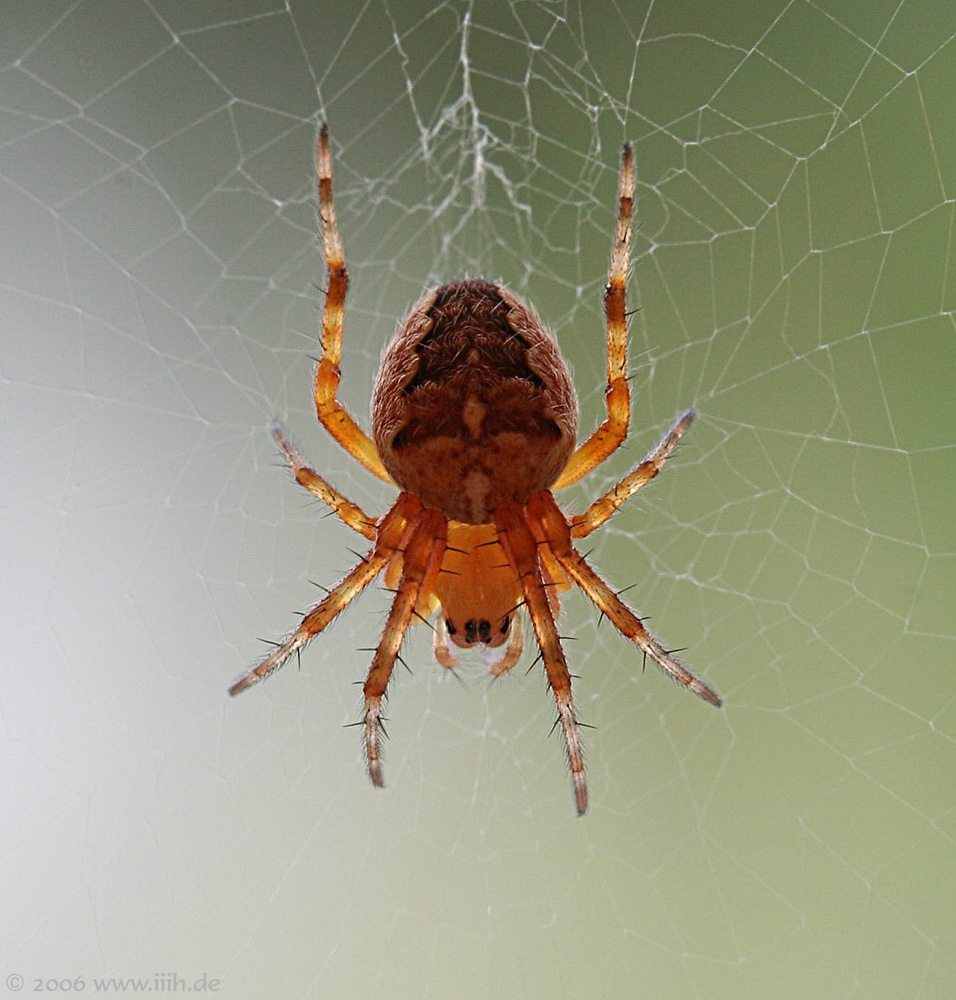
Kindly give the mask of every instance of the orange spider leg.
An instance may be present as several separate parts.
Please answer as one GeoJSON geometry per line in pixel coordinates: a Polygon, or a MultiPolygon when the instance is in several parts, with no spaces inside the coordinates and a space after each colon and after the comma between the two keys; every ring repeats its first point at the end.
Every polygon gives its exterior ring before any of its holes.
{"type": "Polygon", "coordinates": [[[623,503],[655,478],[695,418],[695,411],[689,410],[682,414],[653,451],[603,496],[592,503],[584,513],[570,518],[571,533],[574,538],[583,538],[602,525],[618,510],[623,503]]]}
{"type": "Polygon", "coordinates": [[[294,654],[302,648],[316,635],[324,630],[377,576],[397,551],[401,549],[410,530],[409,519],[417,515],[422,505],[406,494],[402,494],[378,525],[375,547],[324,598],[304,615],[300,624],[286,639],[230,687],[229,694],[235,696],[281,667],[294,654]]]}
{"type": "Polygon", "coordinates": [[[306,464],[300,454],[279,423],[274,423],[269,429],[283,452],[298,483],[325,503],[346,525],[370,540],[374,540],[378,523],[376,519],[369,516],[357,505],[352,502],[306,464]]]}
{"type": "Polygon", "coordinates": [[[626,283],[629,268],[634,184],[633,152],[629,143],[623,147],[619,186],[619,207],[617,224],[604,300],[607,334],[607,360],[606,419],[574,452],[554,485],[556,490],[576,482],[606,459],[626,439],[630,414],[630,397],[627,376],[627,340],[626,283]]]}
{"type": "Polygon", "coordinates": [[[588,564],[585,559],[573,546],[568,522],[548,490],[531,495],[527,503],[528,517],[532,524],[538,527],[561,566],[595,605],[625,637],[632,641],[666,673],[709,703],[719,707],[721,703],[720,697],[691,672],[675,657],[662,646],[658,639],[646,630],[638,616],[622,602],[606,583],[588,564]]]}
{"type": "Polygon", "coordinates": [[[587,790],[582,748],[571,688],[571,677],[557,631],[548,589],[539,565],[537,541],[529,526],[523,506],[515,501],[505,501],[496,508],[494,515],[500,543],[518,576],[543,660],[549,684],[555,699],[564,737],[568,762],[572,777],[577,813],[582,815],[587,809],[587,790]]]}
{"type": "MultiPolygon", "coordinates": [[[[369,776],[375,786],[383,786],[381,767],[381,706],[403,639],[418,605],[427,601],[440,570],[446,542],[447,519],[440,511],[424,508],[413,523],[411,532],[402,552],[402,575],[382,635],[364,684],[365,711],[364,722],[365,746],[369,776]]],[[[409,494],[403,493],[398,501],[418,502],[409,494]]]]}
{"type": "Polygon", "coordinates": [[[315,403],[318,418],[326,429],[343,448],[377,477],[390,484],[392,480],[382,463],[374,443],[336,397],[341,376],[340,363],[345,301],[349,280],[333,202],[332,183],[332,164],[327,125],[323,124],[320,130],[316,153],[317,161],[319,211],[323,244],[327,268],[327,285],[323,319],[322,355],[316,370],[315,383],[315,403]]]}
{"type": "Polygon", "coordinates": [[[389,556],[373,550],[316,605],[304,616],[300,624],[290,636],[230,687],[229,694],[235,696],[279,668],[312,638],[327,627],[368,585],[380,573],[389,556]]]}

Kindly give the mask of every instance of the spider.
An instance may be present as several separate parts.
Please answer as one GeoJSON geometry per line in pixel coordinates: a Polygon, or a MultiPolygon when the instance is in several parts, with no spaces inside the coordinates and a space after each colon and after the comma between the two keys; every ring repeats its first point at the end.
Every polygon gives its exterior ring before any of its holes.
{"type": "Polygon", "coordinates": [[[715,707],[722,700],[659,642],[573,545],[605,523],[626,500],[654,479],[693,421],[694,411],[684,412],[651,453],[581,514],[568,516],[558,507],[551,490],[569,486],[600,465],[627,438],[630,410],[627,362],[626,280],[629,267],[634,174],[632,147],[623,146],[618,191],[618,215],[604,300],[607,347],[606,419],[576,448],[578,406],[570,372],[556,344],[534,312],[503,285],[465,277],[427,291],[400,324],[384,352],[372,395],[370,437],[337,399],[348,274],[333,203],[332,165],[327,124],[321,126],[316,149],[320,225],[327,270],[321,353],[313,390],[318,419],[335,440],[371,473],[401,490],[392,507],[379,519],[368,515],[306,464],[282,428],[273,424],[272,432],[298,482],[372,545],[368,552],[303,618],[293,632],[229,689],[233,696],[275,671],[334,620],[381,573],[394,596],[364,684],[364,745],[369,776],[375,787],[381,785],[382,702],[408,626],[438,613],[433,650],[440,665],[451,670],[457,662],[456,649],[485,648],[492,675],[502,675],[517,663],[523,646],[520,608],[529,615],[563,734],[578,815],[587,809],[587,784],[569,669],[556,627],[560,592],[576,584],[611,623],[669,675],[715,707]]]}

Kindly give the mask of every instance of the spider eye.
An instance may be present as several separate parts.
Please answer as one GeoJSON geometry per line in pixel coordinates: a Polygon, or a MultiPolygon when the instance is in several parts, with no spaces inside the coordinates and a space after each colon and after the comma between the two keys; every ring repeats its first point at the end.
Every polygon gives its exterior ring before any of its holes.
{"type": "Polygon", "coordinates": [[[465,631],[466,639],[471,645],[479,642],[486,643],[490,633],[490,623],[485,619],[468,619],[465,624],[465,631]]]}
{"type": "Polygon", "coordinates": [[[451,617],[445,617],[443,623],[448,637],[457,647],[466,649],[478,646],[498,647],[508,640],[513,622],[511,614],[493,618],[468,618],[462,623],[460,619],[458,625],[451,617]]]}

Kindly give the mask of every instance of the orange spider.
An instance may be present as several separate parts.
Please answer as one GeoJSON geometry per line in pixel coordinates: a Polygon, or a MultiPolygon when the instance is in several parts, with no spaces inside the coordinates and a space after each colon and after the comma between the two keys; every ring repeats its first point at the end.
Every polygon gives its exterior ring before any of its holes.
{"type": "Polygon", "coordinates": [[[631,146],[623,146],[617,223],[604,299],[607,337],[606,420],[576,449],[578,406],[569,370],[556,345],[533,311],[503,286],[466,278],[431,289],[416,303],[385,350],[372,395],[370,438],[337,399],[344,309],[348,277],[334,209],[328,129],[322,125],[317,146],[319,212],[328,279],[323,318],[322,355],[314,378],[317,418],[342,447],[371,472],[402,491],[383,517],[373,519],[307,466],[280,426],[271,429],[298,482],[373,545],[367,555],[307,614],[290,636],[229,688],[234,696],[277,669],[326,627],[382,572],[395,597],[364,684],[364,744],[371,783],[381,787],[382,702],[408,626],[441,610],[434,632],[434,656],[447,669],[457,662],[451,647],[505,647],[489,669],[497,676],[511,669],[521,656],[522,632],[517,612],[523,606],[530,617],[563,733],[578,814],[588,807],[585,771],[568,667],[556,627],[560,592],[576,583],[611,623],[673,678],[716,707],[721,699],[660,644],[575,548],[571,539],[587,537],[657,474],[694,419],[693,411],[685,412],[648,456],[582,514],[566,516],[551,493],[574,483],[601,464],[626,438],[629,420],[625,287],[629,263],[634,176],[631,146]]]}

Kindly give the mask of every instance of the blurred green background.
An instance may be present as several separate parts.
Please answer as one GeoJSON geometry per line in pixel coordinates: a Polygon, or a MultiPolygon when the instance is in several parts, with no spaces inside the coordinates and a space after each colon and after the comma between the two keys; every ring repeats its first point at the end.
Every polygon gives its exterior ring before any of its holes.
{"type": "Polygon", "coordinates": [[[941,2],[587,3],[313,3],[52,2],[6,4],[0,18],[0,345],[4,655],[0,972],[26,982],[102,977],[219,979],[221,997],[650,997],[951,998],[956,980],[956,726],[953,243],[956,178],[956,6],[941,2]],[[560,498],[576,512],[644,455],[683,408],[700,416],[663,475],[593,538],[592,560],[726,701],[718,713],[660,677],[579,595],[568,596],[562,621],[586,738],[592,809],[576,819],[548,693],[530,652],[511,676],[491,685],[477,660],[450,681],[432,661],[427,629],[413,629],[392,690],[385,792],[368,787],[356,731],[361,681],[389,599],[375,588],[275,680],[231,702],[225,688],[277,636],[350,566],[363,542],[310,501],[282,468],[265,426],[279,417],[317,468],[370,512],[384,511],[392,496],[330,442],[315,422],[310,387],[324,276],[315,227],[313,145],[319,120],[332,127],[338,215],[351,272],[341,396],[364,420],[378,355],[398,320],[427,285],[466,273],[503,281],[535,305],[573,365],[587,431],[603,416],[603,311],[620,143],[633,140],[639,173],[630,325],[634,399],[631,439],[603,468],[560,498]]]}

